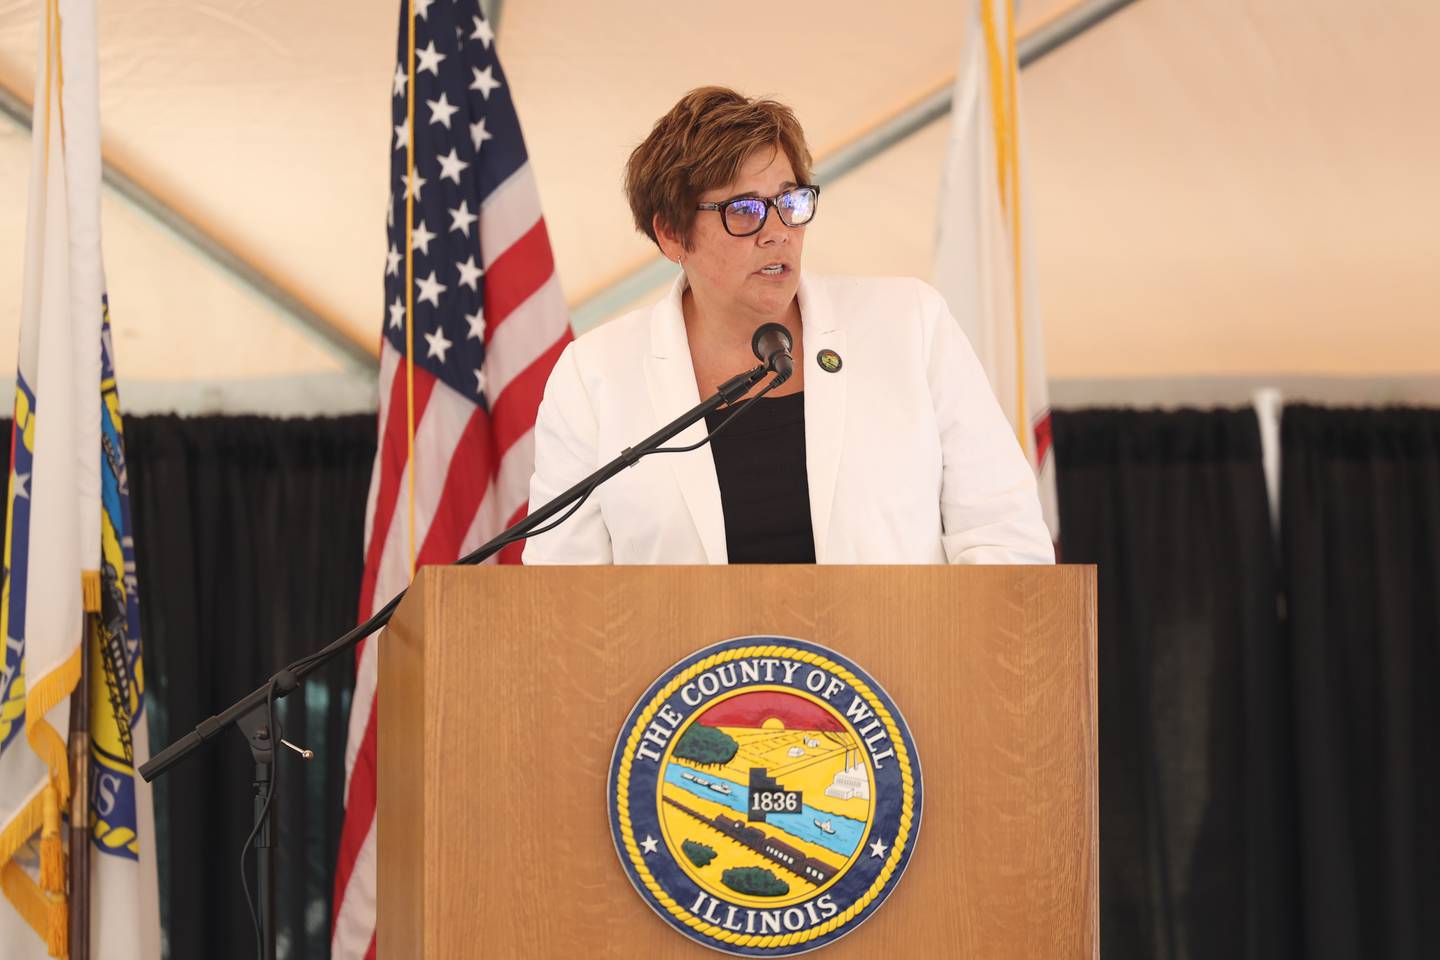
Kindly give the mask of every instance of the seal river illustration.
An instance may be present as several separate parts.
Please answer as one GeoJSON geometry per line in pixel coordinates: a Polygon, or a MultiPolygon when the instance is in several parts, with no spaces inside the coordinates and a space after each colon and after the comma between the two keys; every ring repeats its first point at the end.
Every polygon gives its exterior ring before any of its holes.
{"type": "Polygon", "coordinates": [[[921,820],[922,786],[919,756],[902,714],[878,683],[843,655],[808,641],[764,636],[728,640],[692,654],[657,678],[634,707],[619,734],[611,763],[608,789],[611,828],[619,859],[637,892],[670,926],[701,944],[738,956],[785,957],[817,949],[851,932],[878,909],[899,881],[914,848],[921,820]]]}

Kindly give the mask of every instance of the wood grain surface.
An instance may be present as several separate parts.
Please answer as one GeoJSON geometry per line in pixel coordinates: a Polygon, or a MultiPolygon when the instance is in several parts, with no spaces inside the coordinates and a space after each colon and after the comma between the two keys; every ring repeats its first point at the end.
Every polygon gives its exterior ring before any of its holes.
{"type": "Polygon", "coordinates": [[[711,958],[718,954],[683,937],[656,916],[631,886],[611,844],[605,784],[615,739],[632,706],[656,677],[694,650],[731,637],[767,634],[812,640],[849,657],[884,687],[908,721],[920,755],[925,794],[919,841],[899,887],[867,923],[815,955],[834,960],[865,957],[1098,958],[1098,799],[1096,753],[1095,578],[1093,567],[908,567],[732,566],[722,567],[425,568],[380,642],[378,955],[386,958],[711,958]]]}

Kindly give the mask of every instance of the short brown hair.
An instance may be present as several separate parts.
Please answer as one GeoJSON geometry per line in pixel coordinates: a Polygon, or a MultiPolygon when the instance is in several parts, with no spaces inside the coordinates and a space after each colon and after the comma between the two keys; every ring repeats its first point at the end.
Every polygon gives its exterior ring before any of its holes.
{"type": "Polygon", "coordinates": [[[774,100],[748,98],[726,87],[706,86],[687,92],[669,112],[659,119],[646,139],[632,153],[626,165],[625,190],[638,229],[659,245],[653,223],[656,216],[688,245],[696,214],[695,205],[701,193],[733,181],[745,160],[756,150],[769,146],[784,150],[800,183],[810,183],[811,156],[798,120],[790,108],[774,100]]]}

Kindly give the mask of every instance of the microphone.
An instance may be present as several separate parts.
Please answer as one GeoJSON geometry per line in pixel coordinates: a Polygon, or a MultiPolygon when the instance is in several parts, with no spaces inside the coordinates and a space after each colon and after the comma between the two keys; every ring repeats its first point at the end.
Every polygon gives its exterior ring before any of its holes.
{"type": "Polygon", "coordinates": [[[793,374],[794,360],[790,353],[793,343],[793,339],[788,329],[779,323],[770,322],[761,325],[755,332],[752,338],[752,350],[756,357],[770,370],[778,374],[773,386],[777,386],[785,382],[793,374]]]}

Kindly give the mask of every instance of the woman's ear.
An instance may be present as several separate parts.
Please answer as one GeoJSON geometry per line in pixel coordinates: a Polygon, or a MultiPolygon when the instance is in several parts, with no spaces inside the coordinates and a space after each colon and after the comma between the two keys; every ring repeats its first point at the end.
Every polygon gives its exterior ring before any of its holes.
{"type": "Polygon", "coordinates": [[[682,239],[672,231],[657,212],[652,219],[652,226],[661,250],[665,257],[674,262],[680,262],[685,251],[682,239]]]}

